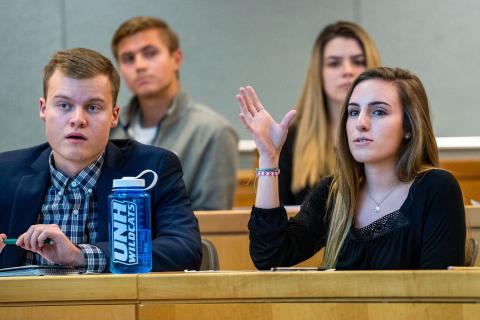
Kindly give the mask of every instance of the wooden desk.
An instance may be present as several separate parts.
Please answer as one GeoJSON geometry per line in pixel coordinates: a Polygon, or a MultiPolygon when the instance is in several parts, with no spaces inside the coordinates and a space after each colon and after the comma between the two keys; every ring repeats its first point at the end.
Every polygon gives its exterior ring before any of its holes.
{"type": "Polygon", "coordinates": [[[70,319],[74,320],[97,319],[135,319],[136,315],[137,293],[137,275],[110,275],[86,275],[64,276],[22,277],[0,278],[0,319],[37,319],[41,320],[50,319],[70,319]]]}
{"type": "Polygon", "coordinates": [[[462,190],[465,205],[470,205],[472,199],[480,201],[480,159],[444,159],[440,161],[440,167],[450,171],[457,179],[462,190]]]}
{"type": "Polygon", "coordinates": [[[255,175],[255,170],[249,169],[239,169],[237,172],[237,183],[235,196],[234,203],[234,207],[240,207],[247,208],[253,205],[255,200],[255,196],[253,190],[253,182],[255,175]]]}
{"type": "Polygon", "coordinates": [[[476,319],[480,313],[480,271],[476,270],[460,271],[395,271],[319,272],[274,272],[158,273],[139,275],[113,275],[0,278],[0,319],[143,319],[194,320],[237,319],[264,319],[268,320],[299,319],[399,319],[476,319]]]}
{"type": "Polygon", "coordinates": [[[219,258],[219,264],[220,270],[254,270],[256,269],[252,262],[249,254],[248,221],[251,212],[247,210],[232,210],[230,211],[197,211],[195,214],[198,220],[202,238],[205,238],[213,242],[217,250],[219,258]]]}
{"type": "Polygon", "coordinates": [[[318,319],[476,319],[480,313],[480,271],[405,271],[399,272],[386,271],[382,272],[299,272],[277,273],[266,272],[206,273],[191,274],[187,276],[177,274],[140,276],[138,285],[140,305],[138,315],[143,319],[167,319],[181,320],[186,319],[204,320],[221,319],[263,319],[267,320],[318,319]]]}

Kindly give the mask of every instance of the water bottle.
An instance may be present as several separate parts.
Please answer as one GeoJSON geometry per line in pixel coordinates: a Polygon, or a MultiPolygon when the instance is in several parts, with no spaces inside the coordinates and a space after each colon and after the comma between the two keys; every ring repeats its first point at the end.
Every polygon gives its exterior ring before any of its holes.
{"type": "Polygon", "coordinates": [[[113,180],[113,190],[108,199],[110,216],[109,223],[110,265],[111,272],[120,274],[129,273],[146,273],[151,271],[152,267],[152,249],[150,195],[145,191],[155,186],[158,178],[157,174],[151,170],[145,170],[135,177],[125,177],[113,180]],[[147,173],[152,173],[154,178],[149,187],[145,189],[145,180],[139,178],[147,173]]]}

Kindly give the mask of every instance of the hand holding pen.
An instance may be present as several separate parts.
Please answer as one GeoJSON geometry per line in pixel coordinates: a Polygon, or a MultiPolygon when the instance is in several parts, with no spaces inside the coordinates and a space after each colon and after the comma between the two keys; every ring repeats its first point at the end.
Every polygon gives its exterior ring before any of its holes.
{"type": "MultiPolygon", "coordinates": [[[[6,235],[7,234],[1,233],[0,236],[0,253],[2,252],[3,248],[7,245],[17,245],[17,239],[8,239],[6,235]]],[[[53,244],[53,241],[50,239],[48,239],[44,241],[44,244],[53,244]]]]}
{"type": "Polygon", "coordinates": [[[0,253],[1,253],[6,244],[5,241],[7,237],[6,234],[2,233],[0,235],[0,253]]]}
{"type": "Polygon", "coordinates": [[[48,261],[56,264],[76,266],[85,266],[85,257],[82,250],[71,242],[71,241],[60,228],[57,224],[37,224],[29,227],[27,231],[22,234],[16,239],[7,239],[5,234],[0,234],[0,250],[3,250],[5,245],[16,245],[22,248],[36,253],[40,255],[48,261]]]}

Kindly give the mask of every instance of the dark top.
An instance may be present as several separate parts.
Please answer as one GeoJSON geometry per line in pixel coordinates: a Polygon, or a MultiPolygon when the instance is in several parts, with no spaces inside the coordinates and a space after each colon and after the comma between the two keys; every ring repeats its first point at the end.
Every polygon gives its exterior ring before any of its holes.
{"type": "MultiPolygon", "coordinates": [[[[96,186],[97,202],[97,217],[96,226],[98,234],[95,245],[103,251],[108,259],[110,255],[108,240],[108,197],[112,189],[112,180],[128,176],[134,176],[146,169],[151,169],[158,173],[158,183],[151,189],[147,191],[151,195],[152,239],[152,271],[171,271],[198,268],[201,262],[201,242],[197,220],[192,211],[182,177],[182,170],[178,158],[168,150],[144,145],[130,140],[112,140],[107,144],[104,163],[96,186]]],[[[0,155],[0,229],[0,233],[5,233],[11,238],[16,238],[27,230],[31,225],[36,223],[49,185],[50,173],[48,159],[51,152],[50,146],[46,143],[31,148],[2,153],[0,155]]],[[[0,268],[20,266],[25,259],[26,251],[16,246],[6,246],[0,255],[0,268]]]]}
{"type": "MultiPolygon", "coordinates": [[[[449,172],[435,169],[417,177],[410,188],[407,198],[400,209],[383,217],[369,225],[359,229],[352,227],[341,249],[336,267],[338,269],[442,269],[452,265],[463,265],[466,227],[463,200],[458,183],[449,172]]],[[[327,227],[331,212],[325,209],[329,188],[332,178],[325,178],[308,198],[297,215],[289,220],[283,207],[268,209],[253,208],[249,223],[250,235],[250,253],[253,261],[258,269],[267,269],[277,266],[291,266],[309,258],[326,245],[327,227]]]]}
{"type": "Polygon", "coordinates": [[[280,154],[279,163],[280,174],[278,179],[280,202],[285,205],[300,205],[304,201],[306,197],[313,188],[306,187],[301,190],[297,192],[292,192],[291,187],[293,168],[293,162],[294,144],[296,137],[296,127],[291,127],[288,132],[286,140],[283,146],[280,154]]]}

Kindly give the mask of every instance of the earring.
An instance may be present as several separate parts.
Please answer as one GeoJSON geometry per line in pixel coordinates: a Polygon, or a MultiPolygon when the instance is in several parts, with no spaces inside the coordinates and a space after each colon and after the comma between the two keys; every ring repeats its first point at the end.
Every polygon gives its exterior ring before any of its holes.
{"type": "Polygon", "coordinates": [[[404,139],[407,140],[411,138],[411,133],[409,132],[404,135],[404,139]]]}

